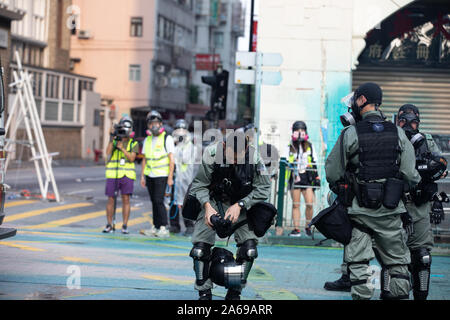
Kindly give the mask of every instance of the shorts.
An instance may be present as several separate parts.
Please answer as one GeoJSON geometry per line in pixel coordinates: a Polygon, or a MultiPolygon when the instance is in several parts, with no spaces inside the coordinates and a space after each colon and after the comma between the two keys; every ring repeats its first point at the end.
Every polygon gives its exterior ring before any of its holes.
{"type": "Polygon", "coordinates": [[[312,187],[310,181],[309,183],[309,178],[307,173],[301,173],[300,176],[300,180],[301,181],[294,183],[292,174],[291,176],[288,184],[289,190],[296,189],[307,190],[305,189],[310,188],[312,187]]]}
{"type": "Polygon", "coordinates": [[[116,191],[120,190],[121,195],[130,195],[133,193],[134,185],[134,180],[131,179],[125,176],[119,179],[107,179],[106,183],[105,194],[105,195],[109,197],[113,197],[116,195],[116,191]]]}

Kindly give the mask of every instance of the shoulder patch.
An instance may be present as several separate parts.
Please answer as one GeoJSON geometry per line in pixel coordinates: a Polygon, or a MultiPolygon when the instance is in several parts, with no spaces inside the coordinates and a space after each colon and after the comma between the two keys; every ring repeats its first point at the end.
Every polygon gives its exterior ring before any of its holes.
{"type": "Polygon", "coordinates": [[[432,136],[433,135],[426,133],[424,134],[426,139],[429,140],[433,140],[434,141],[432,136]]]}

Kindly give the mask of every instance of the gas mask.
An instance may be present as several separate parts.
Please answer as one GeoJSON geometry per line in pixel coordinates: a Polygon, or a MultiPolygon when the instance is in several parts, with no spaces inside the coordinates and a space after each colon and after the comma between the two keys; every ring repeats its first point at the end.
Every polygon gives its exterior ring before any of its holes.
{"type": "Polygon", "coordinates": [[[306,132],[302,131],[294,131],[292,135],[292,141],[297,143],[301,142],[308,141],[309,137],[306,132]]]}
{"type": "Polygon", "coordinates": [[[160,134],[164,131],[164,129],[159,123],[155,123],[151,122],[150,125],[149,132],[150,130],[151,135],[156,136],[160,134]]]}
{"type": "Polygon", "coordinates": [[[402,124],[402,129],[404,130],[406,135],[413,145],[423,139],[423,137],[419,132],[419,127],[420,121],[416,114],[412,113],[403,113],[398,116],[398,125],[402,124]],[[416,125],[416,129],[414,129],[412,125],[414,122],[416,125]]]}
{"type": "Polygon", "coordinates": [[[345,127],[356,124],[357,118],[358,120],[359,113],[359,109],[356,103],[355,92],[353,92],[341,99],[342,103],[347,106],[348,110],[349,111],[340,116],[340,120],[343,126],[345,127]],[[358,111],[356,114],[355,111],[356,110],[358,111]]]}

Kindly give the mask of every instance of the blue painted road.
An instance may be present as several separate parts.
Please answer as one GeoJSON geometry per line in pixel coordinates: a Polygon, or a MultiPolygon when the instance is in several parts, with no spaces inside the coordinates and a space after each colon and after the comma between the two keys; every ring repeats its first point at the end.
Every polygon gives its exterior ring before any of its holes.
{"type": "MultiPolygon", "coordinates": [[[[19,229],[17,236],[0,242],[0,252],[2,259],[0,266],[0,299],[118,299],[122,300],[135,299],[166,299],[170,300],[189,299],[197,299],[197,293],[193,290],[194,276],[189,252],[191,248],[189,238],[173,236],[167,239],[148,238],[140,235],[104,234],[98,232],[78,230],[74,228],[54,228],[46,230],[19,229]]],[[[278,246],[260,245],[258,258],[251,273],[248,286],[243,290],[243,299],[253,299],[350,300],[350,293],[330,292],[323,289],[323,283],[328,280],[333,280],[339,277],[339,265],[342,258],[342,249],[292,246],[278,246]]],[[[450,257],[434,255],[433,259],[432,278],[430,299],[448,299],[450,292],[449,280],[450,274],[450,257]]],[[[218,287],[213,290],[214,299],[223,299],[226,293],[224,288],[218,287]]],[[[230,243],[228,247],[235,252],[234,244],[230,243]]],[[[226,246],[226,242],[218,242],[222,246],[226,246]]],[[[374,299],[380,295],[377,289],[374,299]]]]}

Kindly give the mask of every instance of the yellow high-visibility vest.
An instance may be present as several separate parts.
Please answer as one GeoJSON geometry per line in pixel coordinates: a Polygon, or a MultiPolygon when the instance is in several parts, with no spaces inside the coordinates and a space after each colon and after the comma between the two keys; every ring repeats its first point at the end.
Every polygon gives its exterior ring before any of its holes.
{"type": "Polygon", "coordinates": [[[165,138],[166,132],[164,132],[157,137],[157,139],[153,149],[151,137],[145,144],[145,148],[144,153],[146,160],[146,165],[144,171],[144,175],[149,176],[151,172],[155,176],[169,176],[169,164],[170,162],[168,154],[165,148],[165,138]]]}
{"type": "MultiPolygon", "coordinates": [[[[106,165],[106,179],[119,179],[125,176],[132,180],[136,180],[135,163],[128,160],[122,151],[118,150],[114,150],[111,158],[106,165]],[[121,165],[121,159],[124,159],[125,161],[123,165],[121,165]]],[[[126,149],[129,153],[133,149],[138,142],[130,139],[127,145],[126,149]]]]}

